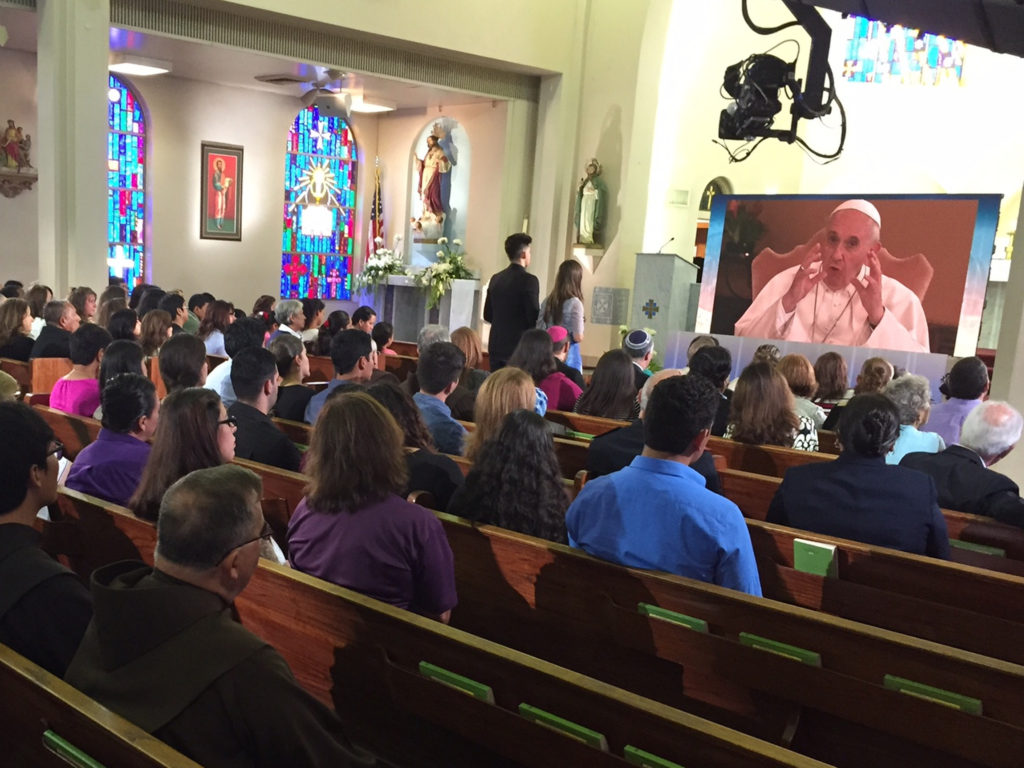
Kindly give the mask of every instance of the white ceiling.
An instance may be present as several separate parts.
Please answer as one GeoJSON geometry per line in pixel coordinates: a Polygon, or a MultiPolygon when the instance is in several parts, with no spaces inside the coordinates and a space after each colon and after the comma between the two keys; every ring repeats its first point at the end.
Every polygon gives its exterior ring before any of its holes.
{"type": "MultiPolygon", "coordinates": [[[[324,76],[325,68],[291,60],[236,49],[111,28],[111,52],[118,51],[172,62],[172,76],[188,79],[299,97],[309,88],[308,84],[275,85],[254,80],[257,75],[289,74],[307,78],[307,83],[324,76]]],[[[491,97],[365,74],[348,72],[345,78],[331,84],[351,89],[362,90],[367,101],[378,99],[395,104],[399,109],[432,107],[491,102],[491,97]]],[[[5,48],[31,52],[36,51],[36,16],[34,12],[10,8],[0,8],[0,25],[6,27],[9,37],[5,48]]]]}

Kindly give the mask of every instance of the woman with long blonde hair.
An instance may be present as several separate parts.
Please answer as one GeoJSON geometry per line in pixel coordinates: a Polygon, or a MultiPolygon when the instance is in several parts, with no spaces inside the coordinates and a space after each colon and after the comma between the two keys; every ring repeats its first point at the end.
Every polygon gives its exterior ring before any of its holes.
{"type": "Polygon", "coordinates": [[[533,380],[529,374],[519,368],[505,367],[493,373],[485,380],[476,397],[475,412],[475,429],[468,435],[465,456],[473,462],[484,443],[499,432],[502,423],[506,415],[514,411],[523,409],[533,411],[536,400],[536,391],[533,380]]]}

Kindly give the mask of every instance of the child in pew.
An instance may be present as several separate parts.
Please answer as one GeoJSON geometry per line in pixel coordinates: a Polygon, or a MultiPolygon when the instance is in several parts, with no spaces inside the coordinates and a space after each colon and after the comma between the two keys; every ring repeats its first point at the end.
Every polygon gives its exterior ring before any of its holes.
{"type": "Polygon", "coordinates": [[[367,393],[387,409],[395,419],[405,436],[404,448],[415,449],[404,453],[410,476],[403,495],[416,491],[425,491],[432,494],[438,510],[446,510],[453,495],[463,484],[464,478],[458,465],[447,455],[437,453],[428,429],[411,397],[397,385],[385,381],[368,387],[367,393]]]}
{"type": "Polygon", "coordinates": [[[544,419],[531,411],[517,410],[506,416],[500,431],[483,445],[464,484],[454,495],[447,509],[449,513],[478,522],[497,526],[559,543],[566,543],[565,513],[569,503],[568,495],[564,486],[550,431],[544,419]]]}
{"type": "Polygon", "coordinates": [[[100,405],[99,371],[105,348],[112,342],[111,334],[106,329],[94,324],[83,324],[72,334],[69,342],[72,370],[54,384],[50,399],[50,408],[86,417],[92,417],[100,405]]]}
{"type": "Polygon", "coordinates": [[[447,622],[457,601],[452,551],[441,523],[429,510],[400,498],[408,477],[403,448],[404,435],[392,416],[367,393],[355,391],[330,398],[319,415],[312,436],[305,469],[309,477],[306,497],[298,504],[288,526],[289,559],[294,568],[393,605],[447,622]]]}
{"type": "MultiPolygon", "coordinates": [[[[75,459],[65,483],[68,488],[126,507],[138,486],[151,452],[151,447],[147,441],[153,438],[158,424],[160,406],[153,383],[139,372],[116,375],[109,379],[102,392],[103,425],[96,440],[84,448],[75,459]]],[[[119,343],[137,345],[131,342],[119,343]]]]}

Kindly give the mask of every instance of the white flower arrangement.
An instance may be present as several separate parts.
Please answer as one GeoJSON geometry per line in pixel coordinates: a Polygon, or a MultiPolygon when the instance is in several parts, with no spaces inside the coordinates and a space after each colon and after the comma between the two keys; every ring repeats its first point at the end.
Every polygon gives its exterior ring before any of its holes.
{"type": "Polygon", "coordinates": [[[406,275],[406,267],[402,260],[394,254],[392,250],[381,247],[385,241],[379,237],[374,240],[377,247],[373,254],[365,261],[362,271],[353,278],[353,291],[363,292],[386,283],[389,275],[406,275]]]}
{"type": "MultiPolygon", "coordinates": [[[[458,279],[469,279],[475,276],[465,263],[465,252],[461,250],[454,250],[448,246],[448,237],[440,237],[437,241],[442,248],[436,252],[438,261],[415,276],[416,285],[429,290],[427,308],[432,309],[438,306],[442,297],[450,288],[452,281],[458,279]]],[[[453,239],[452,244],[457,249],[461,249],[462,243],[461,239],[453,239]]]]}

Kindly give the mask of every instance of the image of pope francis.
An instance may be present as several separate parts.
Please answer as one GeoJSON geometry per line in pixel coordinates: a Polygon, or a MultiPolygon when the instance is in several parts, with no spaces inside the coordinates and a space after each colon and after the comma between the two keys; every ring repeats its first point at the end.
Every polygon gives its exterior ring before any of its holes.
{"type": "Polygon", "coordinates": [[[881,217],[876,207],[866,200],[856,199],[843,202],[832,211],[819,237],[800,247],[803,251],[800,264],[780,271],[764,286],[735,326],[735,335],[920,352],[930,352],[927,321],[918,296],[896,279],[883,275],[880,256],[892,259],[880,242],[881,217]]]}

